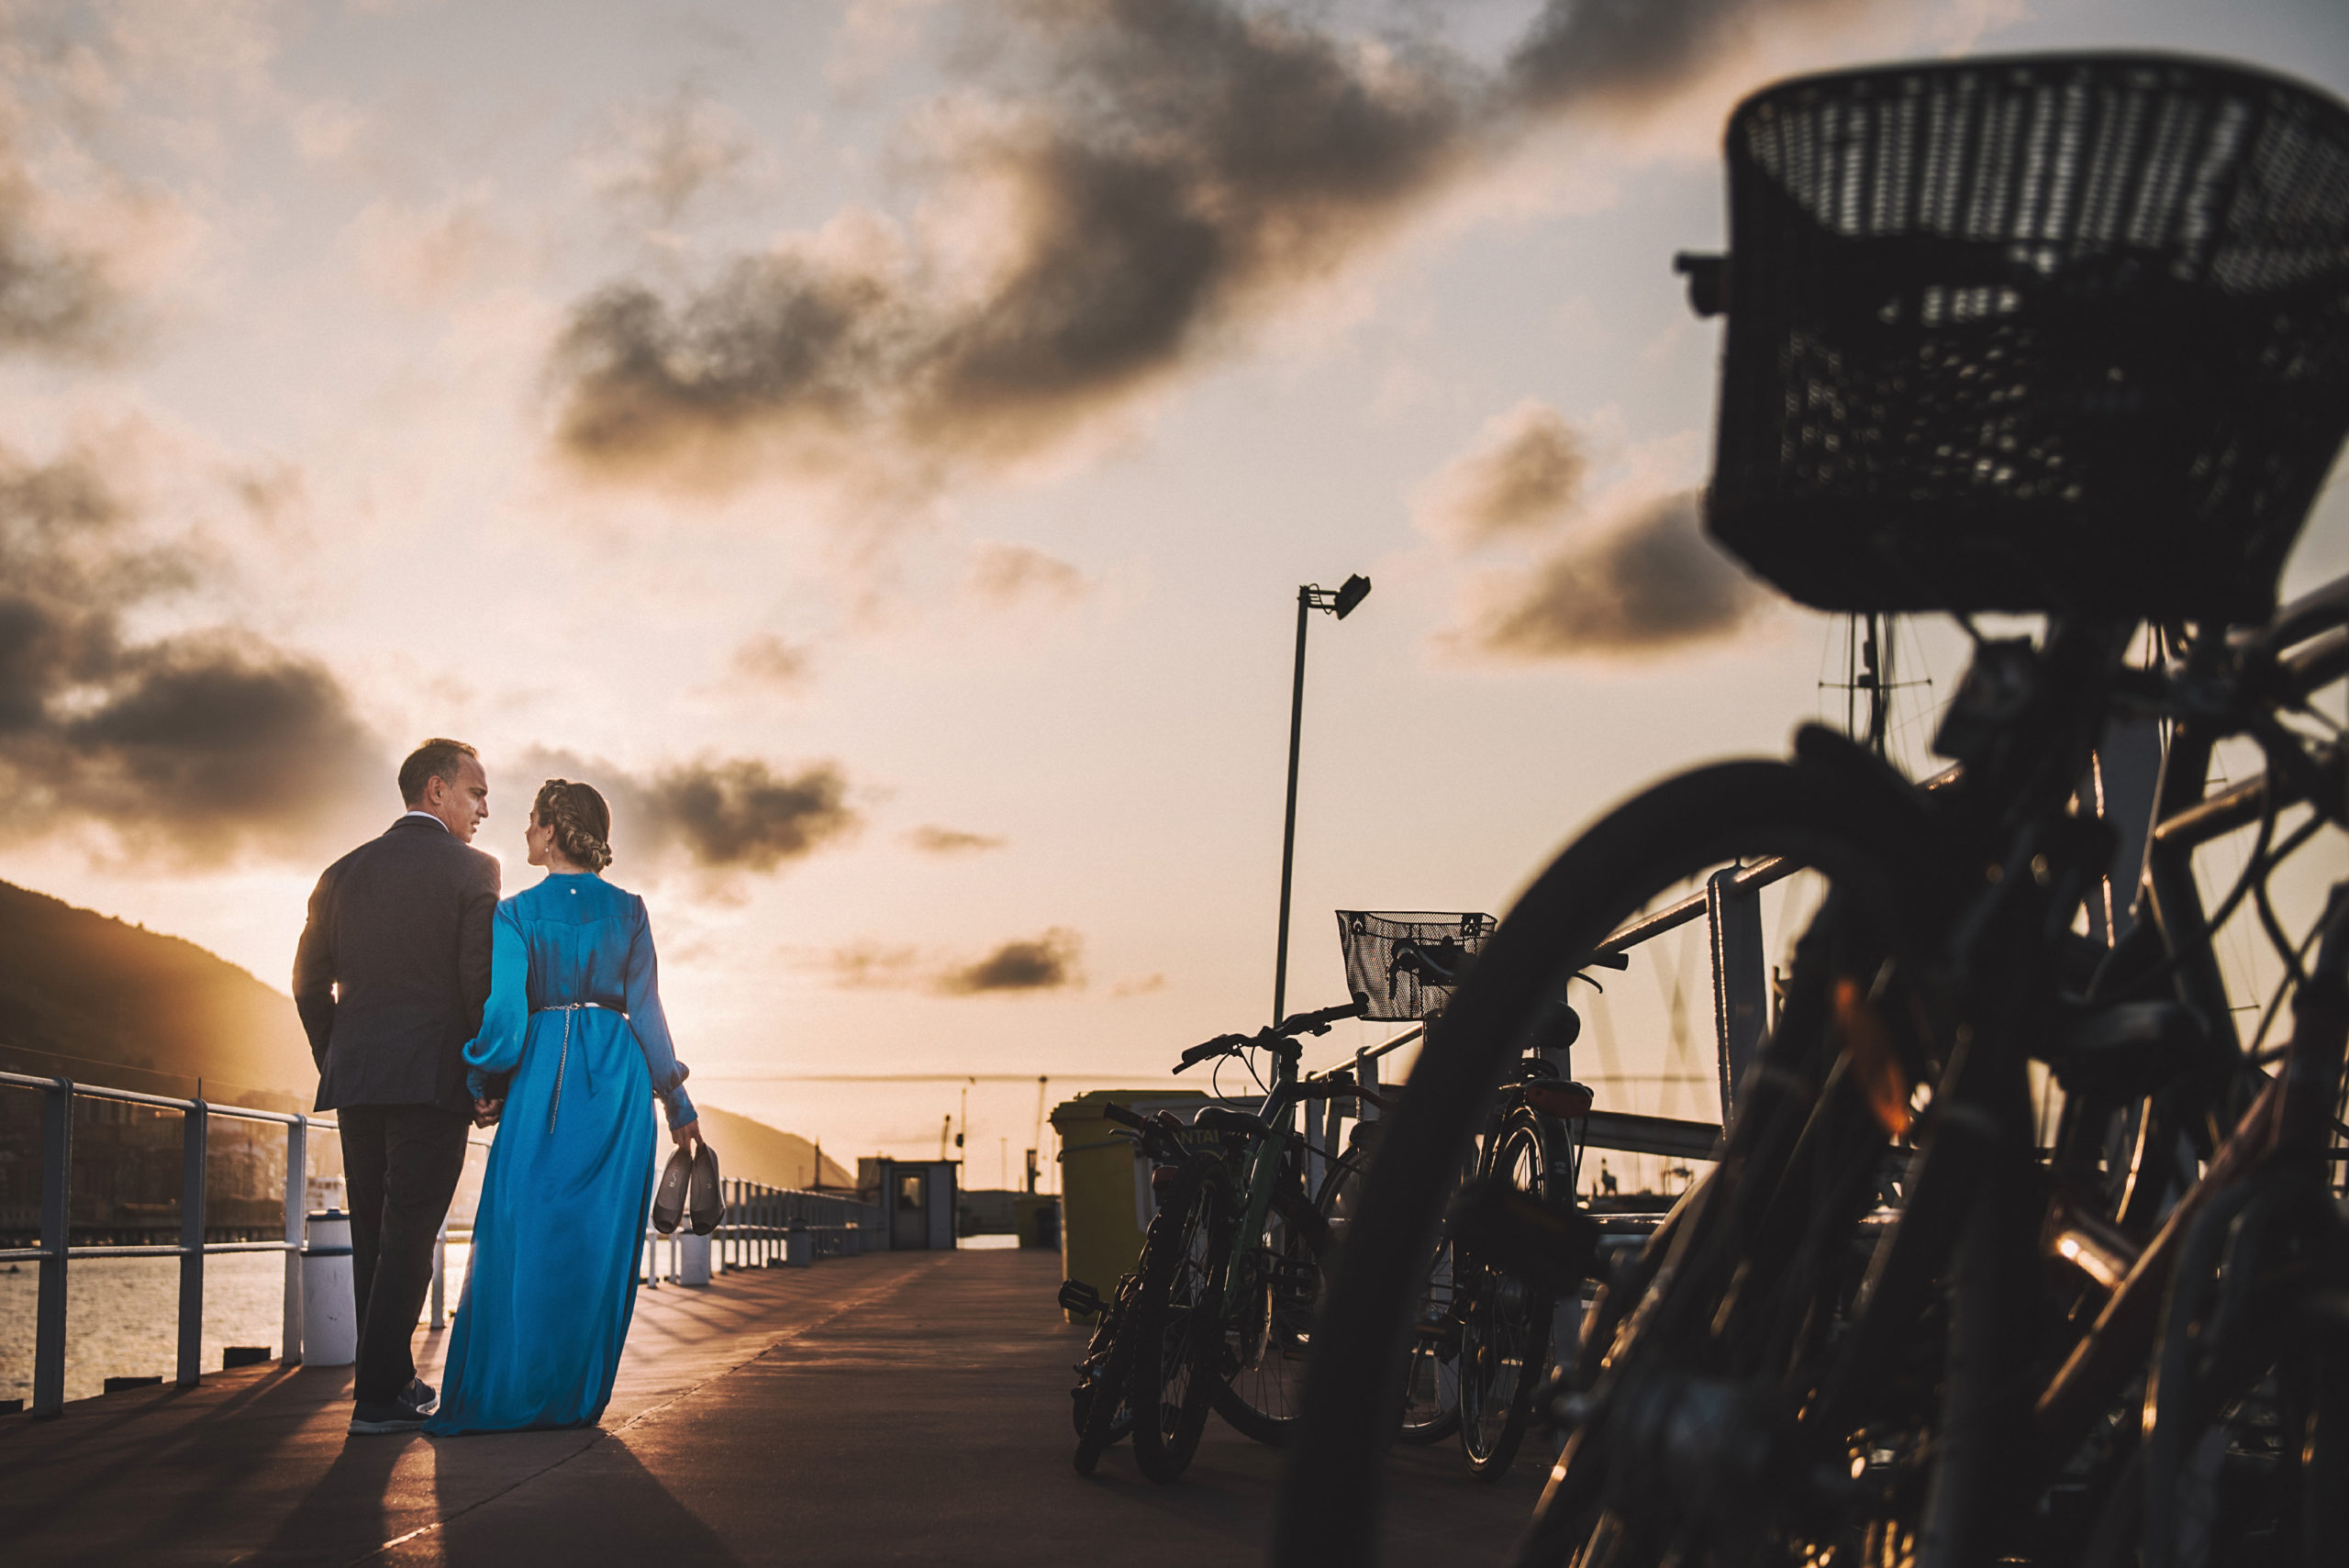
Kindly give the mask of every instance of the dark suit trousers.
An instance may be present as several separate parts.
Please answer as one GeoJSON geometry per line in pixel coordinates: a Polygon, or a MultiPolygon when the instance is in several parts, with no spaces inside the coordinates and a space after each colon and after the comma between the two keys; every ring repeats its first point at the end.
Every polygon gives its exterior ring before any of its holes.
{"type": "Polygon", "coordinates": [[[357,1400],[387,1403],[398,1398],[416,1372],[411,1351],[412,1334],[430,1284],[434,1244],[463,1169],[469,1118],[435,1106],[352,1106],[340,1108],[339,1115],[351,1208],[354,1283],[360,1328],[354,1393],[357,1400]]]}

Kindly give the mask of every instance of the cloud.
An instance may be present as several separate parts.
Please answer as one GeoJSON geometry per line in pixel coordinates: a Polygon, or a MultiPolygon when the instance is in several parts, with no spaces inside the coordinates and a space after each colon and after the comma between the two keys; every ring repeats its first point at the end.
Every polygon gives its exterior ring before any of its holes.
{"type": "Polygon", "coordinates": [[[1032,600],[1065,605],[1082,599],[1093,585],[1090,579],[1075,566],[1030,546],[984,541],[973,550],[968,582],[972,593],[983,601],[1002,608],[1032,600]]]}
{"type": "Polygon", "coordinates": [[[1077,965],[1082,942],[1074,931],[1053,927],[1036,939],[1008,940],[976,962],[947,972],[939,978],[937,988],[946,995],[963,995],[1042,991],[1081,985],[1084,980],[1077,965]]]}
{"type": "Polygon", "coordinates": [[[1773,600],[1702,535],[1700,491],[1670,494],[1637,508],[1594,540],[1573,537],[1522,578],[1506,583],[1474,617],[1464,639],[1478,652],[1512,660],[1658,652],[1727,637],[1773,600]]]}
{"type": "Polygon", "coordinates": [[[128,300],[115,275],[114,258],[102,247],[68,239],[50,201],[18,158],[5,124],[0,124],[0,350],[70,359],[104,356],[118,347],[128,328],[128,300]]]}
{"type": "MultiPolygon", "coordinates": [[[[606,795],[614,814],[612,840],[617,863],[684,864],[706,873],[772,873],[847,836],[861,825],[861,816],[847,804],[847,781],[837,765],[820,762],[788,773],[755,758],[709,759],[638,773],[562,751],[540,749],[524,753],[520,762],[522,797],[534,796],[541,778],[558,776],[590,784],[606,795]]],[[[503,792],[501,758],[490,758],[493,784],[503,792]]]]}
{"type": "MultiPolygon", "coordinates": [[[[762,470],[862,462],[939,478],[957,468],[999,468],[1054,445],[1133,396],[1223,352],[1290,298],[1380,239],[1465,171],[1510,145],[1544,119],[1589,102],[1614,107],[1664,99],[1739,45],[1770,11],[1830,11],[1862,0],[1553,1],[1502,67],[1479,67],[1428,39],[1344,37],[1298,17],[1243,11],[1224,0],[1056,0],[985,12],[997,30],[963,56],[991,62],[992,93],[962,92],[927,113],[929,199],[895,247],[846,254],[805,233],[732,261],[695,287],[618,279],[576,305],[551,361],[560,448],[585,473],[611,480],[729,483],[762,470]]],[[[897,231],[870,216],[843,215],[863,228],[897,231]]]]}
{"type": "Polygon", "coordinates": [[[1487,422],[1475,447],[1445,465],[1422,489],[1415,509],[1421,527],[1437,536],[1470,543],[1545,528],[1566,519],[1580,502],[1590,462],[1583,439],[1554,408],[1530,398],[1487,422]]]}
{"type": "Polygon", "coordinates": [[[637,787],[637,799],[655,837],[676,840],[696,864],[706,869],[771,872],[786,861],[801,858],[854,828],[859,817],[845,803],[846,781],[831,764],[812,765],[795,775],[779,774],[758,760],[738,759],[719,762],[701,762],[662,771],[637,787]]]}
{"type": "Polygon", "coordinates": [[[105,828],[122,844],[190,863],[218,862],[248,849],[276,854],[317,851],[371,795],[389,802],[391,767],[335,677],[317,662],[236,631],[199,629],[140,636],[131,631],[206,581],[204,561],[184,546],[150,536],[128,502],[102,476],[109,459],[78,450],[43,465],[0,450],[0,786],[9,797],[8,836],[28,839],[82,822],[105,828]]]}
{"type": "Polygon", "coordinates": [[[741,680],[782,691],[797,691],[810,680],[812,659],[811,651],[803,645],[789,643],[773,634],[760,634],[748,639],[735,648],[729,663],[734,674],[741,680]]]}
{"type": "Polygon", "coordinates": [[[1825,23],[1867,10],[1871,0],[1549,0],[1508,60],[1506,78],[1508,92],[1525,107],[1540,112],[1583,102],[1618,110],[1644,110],[1753,42],[1757,31],[1804,13],[1825,23]]]}
{"type": "Polygon", "coordinates": [[[610,145],[585,160],[587,177],[599,195],[660,227],[674,224],[697,196],[740,173],[757,158],[758,147],[743,117],[696,85],[687,83],[659,105],[624,109],[616,116],[610,145]]]}
{"type": "Polygon", "coordinates": [[[904,835],[906,842],[920,852],[940,857],[986,851],[1003,848],[1008,841],[1004,838],[932,825],[925,825],[912,828],[904,835]]]}
{"type": "Polygon", "coordinates": [[[498,203],[493,183],[483,180],[437,204],[420,206],[382,197],[361,211],[345,231],[341,242],[372,291],[393,304],[420,311],[439,308],[475,288],[519,274],[529,263],[529,248],[490,217],[498,203]]]}
{"type": "Polygon", "coordinates": [[[858,942],[831,951],[825,961],[837,984],[848,988],[920,990],[946,997],[1032,994],[1083,987],[1085,982],[1079,964],[1083,940],[1075,931],[1054,926],[1035,938],[1007,940],[975,960],[941,958],[912,947],[858,942]]]}

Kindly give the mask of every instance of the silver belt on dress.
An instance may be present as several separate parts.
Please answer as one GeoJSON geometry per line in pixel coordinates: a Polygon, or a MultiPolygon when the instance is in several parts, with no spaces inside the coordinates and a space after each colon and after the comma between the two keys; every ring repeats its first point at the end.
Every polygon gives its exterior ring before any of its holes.
{"type": "MultiPolygon", "coordinates": [[[[567,1057],[573,1013],[588,1008],[619,1011],[594,1002],[577,1002],[538,1008],[535,1012],[559,1011],[564,1014],[562,1044],[559,1057],[558,1078],[551,1102],[548,1131],[551,1135],[555,1129],[567,1066],[567,1057]]],[[[593,1095],[592,1070],[583,1066],[583,1072],[587,1073],[586,1090],[593,1095]]]]}

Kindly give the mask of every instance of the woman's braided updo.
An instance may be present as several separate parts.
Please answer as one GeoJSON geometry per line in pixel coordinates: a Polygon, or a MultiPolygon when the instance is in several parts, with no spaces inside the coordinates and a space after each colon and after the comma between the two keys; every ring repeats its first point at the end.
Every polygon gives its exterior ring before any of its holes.
{"type": "Polygon", "coordinates": [[[545,781],[534,802],[533,810],[538,824],[552,830],[554,847],[570,861],[590,872],[600,872],[611,862],[609,808],[601,795],[589,784],[557,778],[545,781]]]}

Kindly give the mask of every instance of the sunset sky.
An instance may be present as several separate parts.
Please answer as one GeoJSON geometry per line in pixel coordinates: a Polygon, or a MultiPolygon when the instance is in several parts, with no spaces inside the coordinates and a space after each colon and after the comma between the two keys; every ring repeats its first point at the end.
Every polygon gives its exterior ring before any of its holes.
{"type": "MultiPolygon", "coordinates": [[[[1261,1021],[1269,1005],[1296,587],[1366,573],[1376,591],[1348,621],[1314,624],[1298,840],[1292,1005],[1343,999],[1331,908],[1496,910],[1576,826],[1644,781],[1705,758],[1778,751],[1841,666],[1840,623],[1787,607],[1698,540],[1719,325],[1691,317],[1670,256],[1722,243],[1720,126],[1745,92],[1790,72],[1902,56],[2122,46],[2221,53],[2349,95],[2349,10],[2337,0],[1378,0],[1278,8],[1197,0],[651,5],[204,2],[0,11],[0,876],[203,943],[281,988],[317,871],[397,813],[396,760],[428,734],[482,747],[507,892],[529,884],[519,835],[531,790],[554,772],[598,784],[616,805],[614,879],[651,898],[671,1022],[698,1096],[824,1140],[828,1154],[932,1151],[955,1086],[807,1081],[843,1074],[1056,1074],[1052,1095],[1158,1077],[1184,1044],[1261,1021]]],[[[973,1090],[970,1184],[1032,1141],[1033,1083],[973,1090]]],[[[2349,495],[2336,479],[2304,539],[2287,588],[2349,570],[2349,495]]],[[[1626,1078],[1614,1102],[1697,1115],[1704,1106],[1626,1078]]],[[[1624,1073],[1665,1073],[1661,1042],[1625,1041],[1624,1073]]],[[[1927,630],[1921,662],[1946,693],[1953,639],[1927,630]]],[[[1916,765],[1932,694],[1917,690],[1901,741],[1916,765]]],[[[1341,1027],[1327,1054],[1386,1032],[1341,1027]]]]}

